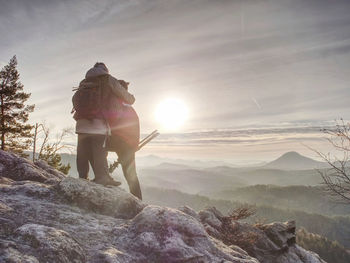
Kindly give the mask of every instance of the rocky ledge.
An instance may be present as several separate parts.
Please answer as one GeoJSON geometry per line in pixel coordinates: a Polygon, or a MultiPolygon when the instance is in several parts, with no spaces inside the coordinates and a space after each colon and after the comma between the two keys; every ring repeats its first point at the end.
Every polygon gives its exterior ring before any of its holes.
{"type": "Polygon", "coordinates": [[[0,262],[109,262],[127,263],[156,262],[166,263],[177,262],[192,262],[279,263],[326,263],[319,256],[302,248],[295,244],[295,223],[291,222],[256,226],[229,220],[213,207],[198,213],[186,206],[176,209],[145,204],[118,187],[106,187],[83,180],[67,177],[42,162],[33,162],[0,150],[0,262]]]}

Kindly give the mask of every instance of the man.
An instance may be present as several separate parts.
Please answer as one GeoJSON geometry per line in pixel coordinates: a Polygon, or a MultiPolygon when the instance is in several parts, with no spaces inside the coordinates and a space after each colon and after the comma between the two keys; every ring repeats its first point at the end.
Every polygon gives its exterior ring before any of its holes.
{"type": "MultiPolygon", "coordinates": [[[[114,114],[109,114],[108,123],[111,129],[111,136],[108,142],[107,147],[109,151],[117,152],[118,158],[118,162],[121,164],[124,176],[129,186],[129,190],[133,195],[142,200],[142,195],[140,186],[136,171],[135,157],[135,153],[138,149],[140,134],[139,119],[136,112],[128,102],[123,100],[124,99],[117,98],[115,104],[121,108],[114,114]]],[[[124,80],[119,80],[119,83],[128,91],[129,82],[125,82],[124,80]]]]}
{"type": "Polygon", "coordinates": [[[77,167],[80,179],[88,179],[89,163],[91,164],[95,177],[94,182],[103,185],[112,185],[117,186],[121,183],[113,180],[109,175],[107,157],[108,153],[105,148],[106,139],[109,133],[109,129],[105,115],[108,114],[108,107],[110,107],[110,99],[114,97],[119,98],[128,103],[133,104],[135,100],[134,96],[132,95],[119,84],[118,80],[110,75],[108,69],[104,63],[96,63],[93,68],[89,69],[86,74],[85,79],[81,82],[77,91],[73,97],[73,104],[75,111],[74,117],[76,121],[76,133],[78,134],[77,157],[77,167]]]}

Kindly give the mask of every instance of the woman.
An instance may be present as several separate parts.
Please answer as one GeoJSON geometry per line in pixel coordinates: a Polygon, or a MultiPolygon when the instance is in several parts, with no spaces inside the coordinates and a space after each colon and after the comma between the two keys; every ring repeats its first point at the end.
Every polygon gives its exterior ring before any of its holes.
{"type": "MultiPolygon", "coordinates": [[[[111,134],[107,143],[107,150],[110,151],[116,152],[118,156],[118,162],[121,164],[124,176],[129,186],[130,192],[135,196],[142,200],[142,195],[139,182],[136,171],[135,156],[135,152],[137,151],[139,142],[140,134],[139,118],[132,106],[120,98],[115,98],[115,111],[112,110],[107,113],[106,118],[107,122],[110,126],[111,134]]],[[[129,83],[119,79],[119,82],[127,91],[129,83]]]]}

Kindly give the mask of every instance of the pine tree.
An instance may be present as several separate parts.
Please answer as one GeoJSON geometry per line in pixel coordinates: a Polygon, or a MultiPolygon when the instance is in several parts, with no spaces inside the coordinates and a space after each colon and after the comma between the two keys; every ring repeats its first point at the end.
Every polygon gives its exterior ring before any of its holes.
{"type": "Polygon", "coordinates": [[[19,74],[17,70],[17,60],[16,56],[13,56],[9,63],[0,70],[0,109],[1,113],[0,117],[1,149],[18,153],[24,155],[23,151],[29,148],[31,143],[31,131],[34,125],[27,124],[29,113],[33,112],[34,108],[34,105],[25,105],[25,103],[32,94],[23,92],[23,86],[19,80],[19,74]]]}
{"type": "Polygon", "coordinates": [[[66,165],[63,164],[62,161],[61,155],[57,153],[55,148],[54,144],[49,144],[45,146],[42,153],[40,153],[38,159],[46,161],[49,165],[55,168],[63,173],[67,175],[71,167],[69,163],[66,165]]]}

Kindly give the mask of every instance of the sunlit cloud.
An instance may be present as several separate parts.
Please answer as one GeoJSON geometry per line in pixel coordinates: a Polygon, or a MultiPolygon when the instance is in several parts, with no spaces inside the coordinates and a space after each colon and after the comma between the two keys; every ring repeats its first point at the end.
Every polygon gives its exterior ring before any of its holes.
{"type": "Polygon", "coordinates": [[[158,137],[152,144],[157,145],[182,146],[186,147],[188,146],[203,145],[207,146],[216,145],[254,145],[279,142],[284,141],[290,141],[299,142],[311,140],[324,140],[325,136],[320,130],[325,127],[304,126],[304,127],[266,128],[253,129],[225,130],[217,130],[194,132],[181,133],[163,134],[158,137]]]}
{"type": "Polygon", "coordinates": [[[70,115],[72,89],[84,76],[87,69],[97,61],[104,61],[114,76],[131,81],[130,90],[136,97],[135,108],[140,116],[142,132],[146,133],[161,127],[154,116],[157,105],[166,97],[178,95],[185,101],[191,116],[182,127],[185,132],[175,135],[163,134],[151,144],[153,148],[168,145],[183,147],[237,145],[247,146],[283,143],[298,144],[304,140],[312,141],[319,137],[316,130],[300,129],[296,132],[284,127],[284,123],[302,123],[309,127],[320,127],[319,123],[325,123],[341,117],[350,119],[349,95],[350,35],[349,1],[342,0],[334,2],[325,0],[299,1],[223,1],[183,0],[175,1],[147,0],[117,1],[107,0],[95,1],[89,0],[71,1],[18,0],[3,2],[0,11],[0,34],[7,36],[1,39],[0,60],[6,62],[17,53],[21,79],[26,91],[33,93],[29,102],[38,105],[30,120],[34,122],[44,120],[50,122],[54,118],[56,126],[74,126],[74,121],[70,115]],[[207,133],[188,132],[208,129],[207,133]],[[263,130],[268,125],[276,128],[263,130]]]}

